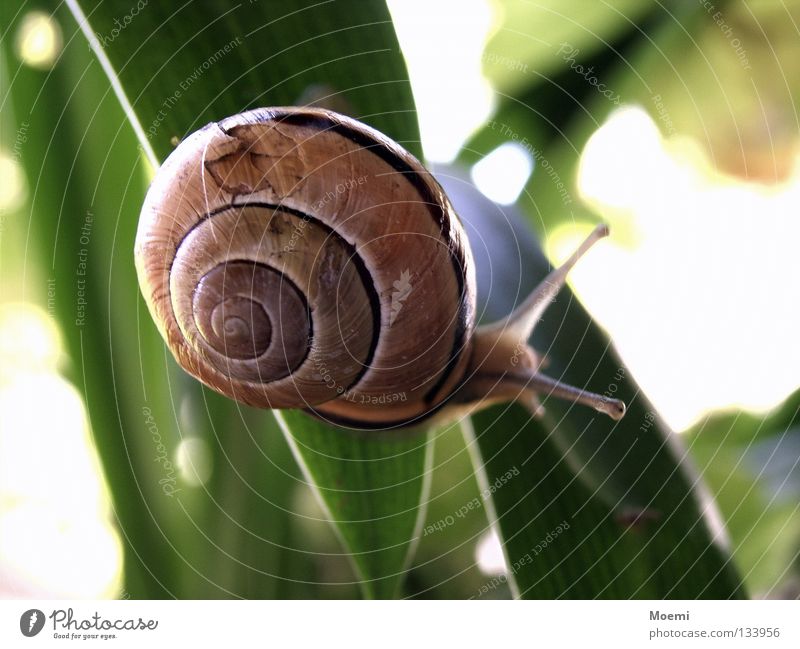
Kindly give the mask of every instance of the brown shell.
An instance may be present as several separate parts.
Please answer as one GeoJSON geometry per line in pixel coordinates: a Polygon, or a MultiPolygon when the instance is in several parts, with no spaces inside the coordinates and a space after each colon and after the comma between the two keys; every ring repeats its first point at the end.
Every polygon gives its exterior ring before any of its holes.
{"type": "Polygon", "coordinates": [[[440,186],[414,157],[393,141],[361,123],[326,110],[306,108],[269,108],[246,112],[206,126],[183,141],[161,167],[145,199],[136,240],[136,264],[142,290],[160,330],[181,366],[208,386],[239,401],[266,408],[304,408],[342,425],[369,428],[409,425],[438,411],[460,384],[466,371],[475,317],[475,272],[465,233],[440,186]]]}

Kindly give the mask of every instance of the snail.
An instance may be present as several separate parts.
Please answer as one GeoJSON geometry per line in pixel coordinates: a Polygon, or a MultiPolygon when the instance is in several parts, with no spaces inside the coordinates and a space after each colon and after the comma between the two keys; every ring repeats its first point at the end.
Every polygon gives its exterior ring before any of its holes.
{"type": "Polygon", "coordinates": [[[565,282],[567,273],[594,242],[608,234],[604,225],[597,228],[564,265],[554,270],[506,320],[476,327],[476,280],[469,243],[447,195],[422,164],[394,141],[358,121],[325,109],[285,107],[251,110],[205,126],[181,142],[156,173],[143,206],[134,248],[140,286],[153,318],[180,366],[206,385],[238,401],[267,409],[300,408],[340,426],[365,429],[395,428],[451,419],[492,403],[519,400],[537,413],[541,394],[585,404],[618,420],[624,415],[623,402],[566,385],[540,372],[541,359],[527,343],[535,324],[565,282]]]}

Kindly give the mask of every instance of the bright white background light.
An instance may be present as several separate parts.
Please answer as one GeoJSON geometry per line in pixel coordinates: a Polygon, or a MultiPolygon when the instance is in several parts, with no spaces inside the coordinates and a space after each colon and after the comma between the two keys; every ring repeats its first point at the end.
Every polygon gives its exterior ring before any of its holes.
{"type": "Polygon", "coordinates": [[[212,466],[211,454],[207,444],[204,440],[197,437],[186,437],[179,443],[176,453],[176,464],[185,483],[191,486],[200,486],[206,483],[211,474],[212,466]]]}
{"type": "Polygon", "coordinates": [[[31,11],[23,18],[16,34],[15,47],[17,55],[23,62],[32,67],[44,69],[50,68],[60,53],[62,48],[62,41],[61,30],[57,22],[47,13],[40,11],[31,11]]]}
{"type": "Polygon", "coordinates": [[[476,562],[480,571],[487,576],[498,576],[507,574],[507,568],[500,540],[497,533],[494,529],[490,529],[481,536],[476,547],[475,554],[476,562]]]}
{"type": "Polygon", "coordinates": [[[484,123],[492,111],[493,95],[490,86],[481,74],[481,59],[484,47],[492,25],[493,16],[491,4],[486,0],[389,0],[388,5],[407,65],[417,110],[425,158],[432,162],[447,162],[454,159],[467,137],[484,123]]]}
{"type": "MultiPolygon", "coordinates": [[[[612,224],[612,239],[599,243],[571,273],[571,283],[597,319],[606,326],[635,378],[670,424],[680,431],[690,426],[710,409],[738,408],[762,412],[778,404],[800,386],[800,345],[796,344],[800,323],[800,255],[796,254],[800,233],[800,169],[783,185],[767,186],[725,177],[712,169],[710,162],[689,139],[662,139],[653,120],[640,108],[628,107],[615,112],[589,140],[582,155],[578,183],[582,197],[612,224]]],[[[550,258],[561,263],[592,226],[588,224],[565,225],[547,234],[550,258]]]]}
{"type": "Polygon", "coordinates": [[[508,142],[501,145],[492,151],[472,167],[471,178],[480,191],[489,198],[499,204],[508,205],[515,203],[524,188],[533,170],[532,159],[529,153],[520,145],[512,142],[508,142]]]}
{"type": "Polygon", "coordinates": [[[0,597],[44,597],[93,598],[113,596],[119,588],[122,552],[117,533],[112,526],[110,504],[96,455],[89,439],[88,424],[81,396],[74,387],[58,374],[57,366],[61,352],[58,332],[45,312],[29,305],[7,304],[0,308],[0,480],[0,597]]]}

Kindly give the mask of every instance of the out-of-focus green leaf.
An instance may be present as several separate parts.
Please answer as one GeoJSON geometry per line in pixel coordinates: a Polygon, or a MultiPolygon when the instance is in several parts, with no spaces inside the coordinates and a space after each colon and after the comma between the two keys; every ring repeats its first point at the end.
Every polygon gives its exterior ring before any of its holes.
{"type": "MultiPolygon", "coordinates": [[[[534,60],[528,62],[522,49],[497,50],[506,54],[493,56],[493,41],[486,46],[485,62],[514,80],[514,94],[507,94],[501,84],[498,108],[487,126],[474,135],[460,156],[470,164],[501,144],[510,141],[521,143],[533,155],[535,168],[520,202],[539,232],[545,232],[562,223],[593,219],[591,209],[581,202],[576,184],[579,158],[590,136],[619,106],[638,105],[645,109],[665,136],[688,135],[703,148],[710,162],[721,170],[751,179],[775,182],[785,178],[795,163],[797,121],[793,107],[797,102],[790,80],[797,58],[783,52],[795,47],[796,35],[793,25],[800,19],[797,5],[723,3],[709,13],[702,3],[684,3],[668,11],[656,4],[633,25],[622,19],[618,29],[605,41],[585,33],[590,42],[561,55],[551,51],[552,66],[541,71],[534,60]]],[[[535,23],[518,22],[516,28],[508,31],[510,41],[534,40],[543,33],[535,23]]],[[[629,225],[622,214],[618,224],[613,221],[618,236],[629,225]]],[[[505,30],[494,37],[502,40],[505,30]]]]}
{"type": "Polygon", "coordinates": [[[796,560],[800,545],[800,514],[797,505],[800,495],[800,394],[796,393],[765,417],[739,412],[708,416],[687,433],[688,444],[699,470],[718,502],[732,539],[734,559],[749,589],[758,596],[797,598],[800,575],[796,560]]]}
{"type": "MultiPolygon", "coordinates": [[[[73,19],[64,9],[55,16],[67,35],[65,48],[52,70],[40,71],[23,65],[6,50],[6,60],[14,65],[14,79],[5,96],[26,136],[19,153],[31,190],[29,211],[20,214],[30,232],[21,242],[31,261],[41,259],[40,286],[28,285],[32,300],[52,289],[53,318],[59,323],[70,362],[64,373],[82,393],[112,499],[124,551],[124,595],[133,598],[232,596],[269,596],[273,593],[307,594],[293,585],[318,579],[308,568],[312,554],[304,555],[302,539],[282,544],[292,532],[289,509],[296,478],[282,484],[286,471],[254,464],[253,442],[234,405],[212,394],[204,401],[200,386],[180,373],[168,355],[140,297],[130,258],[144,183],[136,142],[105,76],[78,33],[68,38],[73,19]],[[211,448],[211,494],[186,482],[176,460],[182,439],[211,448]],[[270,564],[284,568],[281,574],[259,573],[258,583],[252,577],[272,555],[268,550],[283,552],[286,546],[299,549],[270,564]],[[261,504],[258,518],[237,518],[229,485],[247,483],[235,496],[236,506],[261,504]],[[242,577],[232,584],[227,579],[232,573],[242,577]],[[211,531],[200,524],[214,521],[211,531]],[[233,468],[228,456],[240,459],[233,468]],[[197,417],[186,416],[194,408],[197,417]]],[[[256,435],[258,444],[266,433],[273,462],[294,463],[276,427],[256,435]]],[[[14,17],[3,16],[10,42],[24,11],[14,17]]]]}
{"type": "Polygon", "coordinates": [[[351,568],[331,530],[307,504],[313,498],[278,424],[261,410],[242,408],[237,419],[225,418],[227,399],[209,390],[203,390],[205,403],[194,403],[195,419],[207,419],[215,464],[214,473],[207,485],[208,489],[190,512],[203,543],[193,552],[192,561],[202,574],[188,574],[184,588],[188,596],[266,598],[352,598],[358,595],[351,568]]]}
{"type": "MultiPolygon", "coordinates": [[[[150,3],[120,30],[113,21],[131,10],[126,2],[114,0],[92,6],[70,0],[70,6],[129,107],[128,112],[143,145],[160,162],[172,149],[176,140],[208,122],[257,106],[294,105],[314,96],[349,107],[349,114],[380,129],[414,152],[419,152],[419,140],[413,103],[405,69],[389,16],[383,3],[294,1],[289,3],[258,2],[233,5],[221,2],[177,6],[150,3]]],[[[407,562],[424,483],[427,442],[426,436],[397,437],[353,435],[310,420],[304,415],[286,413],[287,437],[305,466],[310,484],[317,489],[361,574],[366,595],[382,597],[394,594],[407,562]]],[[[242,434],[238,431],[218,431],[218,436],[242,434]]],[[[142,367],[146,377],[153,368],[142,367]]]]}
{"type": "Polygon", "coordinates": [[[794,168],[798,143],[797,86],[790,81],[800,75],[800,60],[794,56],[800,10],[798,3],[752,3],[727,2],[707,12],[699,2],[692,11],[679,13],[676,19],[661,21],[648,40],[643,40],[631,47],[625,65],[621,64],[609,82],[628,103],[641,105],[649,113],[664,135],[691,136],[718,170],[753,181],[775,183],[785,179],[794,168]]]}
{"type": "MultiPolygon", "coordinates": [[[[467,439],[482,479],[481,489],[491,491],[499,529],[511,571],[510,584],[518,596],[536,598],[648,597],[653,598],[729,598],[743,595],[739,579],[722,544],[721,531],[716,526],[713,504],[704,497],[702,484],[692,472],[679,439],[660,420],[610,346],[610,342],[567,288],[562,291],[537,326],[532,345],[547,358],[547,373],[570,384],[625,400],[629,411],[619,423],[589,409],[545,398],[546,416],[536,420],[519,406],[496,407],[473,416],[475,434],[467,439]]],[[[439,176],[467,227],[501,236],[519,216],[510,207],[502,212],[478,192],[453,176],[439,176]]],[[[517,301],[547,274],[549,267],[541,252],[512,234],[525,269],[517,301]]],[[[508,255],[510,243],[495,247],[495,255],[508,255]]],[[[496,278],[496,283],[514,285],[518,277],[496,278]]],[[[480,296],[480,304],[492,301],[492,294],[480,296]]],[[[498,273],[503,264],[490,265],[498,273]]]]}
{"type": "MultiPolygon", "coordinates": [[[[173,451],[177,435],[172,419],[168,390],[156,376],[149,385],[154,400],[145,400],[136,345],[137,333],[130,325],[130,314],[135,314],[138,304],[132,267],[112,263],[115,243],[132,242],[133,228],[119,229],[120,220],[135,221],[137,209],[128,207],[129,192],[139,196],[144,189],[134,151],[136,143],[129,130],[118,131],[125,120],[114,97],[105,90],[105,79],[82,41],[68,41],[53,70],[39,70],[22,64],[11,48],[13,36],[26,15],[24,3],[11,2],[2,4],[5,59],[14,72],[6,98],[26,136],[20,158],[30,186],[29,234],[24,243],[43,264],[45,276],[53,284],[40,287],[43,295],[52,287],[52,312],[60,326],[71,363],[65,373],[84,396],[94,437],[113,496],[113,503],[125,549],[124,586],[131,597],[164,597],[174,592],[176,572],[167,538],[175,531],[166,512],[173,511],[174,501],[166,495],[158,481],[169,477],[157,461],[157,441],[173,451]],[[149,434],[142,408],[150,406],[159,427],[149,434]],[[128,313],[124,328],[117,327],[122,313],[128,313]]],[[[156,340],[145,331],[140,341],[144,350],[156,340]]],[[[70,18],[64,11],[57,18],[70,18]]]]}
{"type": "MultiPolygon", "coordinates": [[[[464,442],[461,427],[450,426],[435,433],[432,483],[427,505],[427,515],[420,537],[414,566],[408,578],[406,590],[408,597],[430,599],[464,599],[475,595],[486,581],[475,561],[477,546],[489,529],[484,502],[481,498],[469,452],[464,442]]],[[[505,588],[499,588],[492,592],[494,596],[508,596],[505,588]]]]}
{"type": "MultiPolygon", "coordinates": [[[[773,181],[784,176],[794,156],[797,128],[791,84],[786,85],[780,48],[793,46],[796,7],[766,2],[754,7],[722,2],[711,13],[700,3],[684,3],[670,13],[657,6],[635,26],[617,32],[610,43],[571,44],[580,52],[564,51],[540,78],[535,58],[526,62],[521,49],[498,56],[487,46],[486,63],[505,68],[496,85],[500,90],[514,83],[516,96],[503,96],[494,119],[466,146],[461,159],[471,163],[503,142],[516,141],[529,150],[536,167],[520,203],[537,230],[544,233],[564,222],[597,220],[590,207],[581,202],[576,182],[579,158],[590,136],[620,104],[642,105],[665,135],[688,134],[705,146],[711,160],[722,170],[773,181]],[[609,96],[600,93],[596,83],[602,83],[609,96]],[[775,138],[786,129],[792,136],[775,138]]],[[[726,437],[724,442],[714,432],[692,435],[691,446],[728,520],[739,565],[748,567],[742,579],[758,593],[772,587],[796,550],[797,534],[789,532],[774,544],[763,537],[786,524],[786,531],[794,529],[793,507],[765,507],[777,492],[743,470],[748,463],[771,471],[781,483],[786,476],[786,467],[763,457],[788,452],[791,436],[761,440],[763,428],[759,418],[736,415],[735,421],[722,420],[709,429],[726,437]],[[766,546],[774,549],[769,555],[757,556],[766,546]]],[[[659,475],[657,464],[673,462],[685,453],[662,426],[652,427],[627,440],[632,445],[629,457],[615,470],[616,462],[627,448],[621,435],[633,417],[641,422],[647,404],[634,408],[606,442],[609,423],[595,422],[583,435],[571,417],[557,422],[546,443],[556,444],[577,475],[607,507],[659,501],[682,529],[698,519],[697,508],[679,496],[695,478],[659,475]],[[657,455],[643,444],[649,440],[659,445],[657,455]],[[676,497],[683,505],[675,511],[671,503],[676,497]]],[[[536,340],[553,362],[551,369],[571,382],[601,391],[620,366],[606,351],[607,339],[590,327],[580,308],[577,320],[559,306],[545,318],[536,340]],[[572,371],[585,362],[584,372],[572,371]]],[[[720,575],[715,583],[697,592],[704,597],[716,587],[720,597],[733,590],[738,578],[731,572],[726,582],[720,575]]],[[[614,233],[626,235],[624,219],[608,213],[614,233]]],[[[728,571],[728,556],[711,550],[721,575],[728,571]]],[[[625,399],[636,389],[626,377],[615,388],[625,399]]],[[[533,26],[516,28],[516,38],[545,34],[533,26]]],[[[695,596],[685,583],[679,587],[689,596],[695,596]]],[[[693,547],[703,549],[704,541],[699,536],[693,547]]],[[[682,539],[682,547],[689,548],[690,539],[682,539]]],[[[506,426],[510,432],[519,420],[506,426]]]]}
{"type": "Polygon", "coordinates": [[[390,598],[397,595],[409,564],[416,540],[420,533],[428,496],[433,446],[429,439],[430,433],[419,431],[379,433],[332,428],[299,412],[287,411],[276,415],[307,478],[316,490],[330,521],[336,528],[351,556],[364,593],[370,598],[390,598]]]}
{"type": "MultiPolygon", "coordinates": [[[[461,152],[460,159],[470,165],[504,142],[516,142],[526,149],[533,157],[534,171],[527,183],[519,203],[538,232],[545,233],[561,223],[596,219],[581,199],[576,183],[579,158],[589,138],[611,113],[627,103],[643,101],[633,86],[652,88],[669,72],[669,52],[680,51],[691,43],[685,30],[697,24],[702,16],[698,6],[686,4],[669,13],[659,6],[651,6],[636,25],[622,20],[608,42],[585,33],[592,41],[570,53],[568,62],[562,55],[551,54],[557,62],[545,76],[515,70],[519,85],[514,95],[500,95],[498,109],[486,126],[475,134],[461,152]],[[664,69],[654,67],[646,77],[642,74],[636,57],[641,52],[649,58],[660,56],[664,69]],[[671,35],[672,42],[668,45],[658,41],[659,48],[652,47],[650,33],[671,35]]],[[[516,31],[531,38],[542,33],[534,23],[516,31]]],[[[650,96],[645,101],[647,108],[657,111],[650,96]]]]}
{"type": "Polygon", "coordinates": [[[483,59],[484,72],[497,90],[505,94],[518,96],[531,86],[541,83],[547,78],[555,76],[569,64],[567,57],[571,55],[582,60],[590,58],[619,38],[621,34],[636,30],[635,24],[658,4],[650,0],[622,0],[612,4],[587,0],[572,2],[553,0],[530,2],[523,0],[493,0],[500,16],[500,23],[486,46],[483,59]]]}

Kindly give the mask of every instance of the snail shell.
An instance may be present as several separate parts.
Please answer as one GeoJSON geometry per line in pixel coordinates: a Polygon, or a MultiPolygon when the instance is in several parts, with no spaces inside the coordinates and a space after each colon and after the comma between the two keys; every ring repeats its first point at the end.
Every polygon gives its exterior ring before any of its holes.
{"type": "Polygon", "coordinates": [[[401,424],[438,407],[464,376],[475,315],[475,276],[465,234],[440,186],[417,160],[392,141],[361,123],[322,109],[273,108],[247,112],[204,127],[182,142],[159,171],[146,197],[137,237],[136,257],[141,286],[154,317],[179,363],[191,374],[218,391],[250,405],[271,408],[308,408],[341,423],[401,424]]]}
{"type": "MultiPolygon", "coordinates": [[[[475,272],[466,236],[445,193],[421,163],[392,140],[357,121],[320,108],[271,108],[249,111],[206,126],[182,141],[157,173],[142,208],[135,253],[140,284],[151,313],[180,366],[208,386],[239,401],[263,408],[302,408],[338,424],[362,428],[410,426],[445,410],[453,416],[465,409],[526,393],[532,400],[542,387],[536,354],[527,346],[524,364],[507,365],[511,341],[518,345],[518,317],[475,336],[475,272]]],[[[586,401],[595,395],[557,384],[555,388],[575,391],[566,397],[586,401]]]]}

